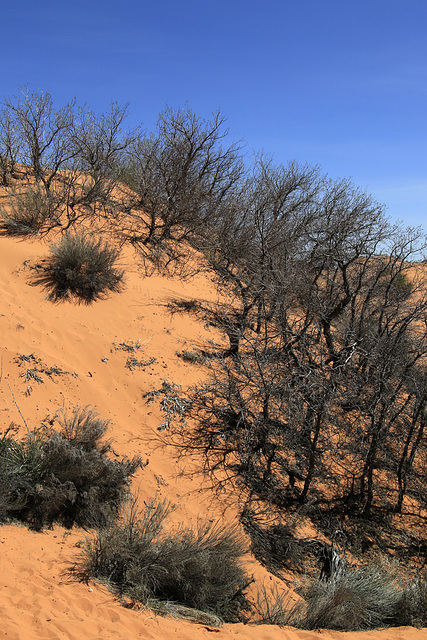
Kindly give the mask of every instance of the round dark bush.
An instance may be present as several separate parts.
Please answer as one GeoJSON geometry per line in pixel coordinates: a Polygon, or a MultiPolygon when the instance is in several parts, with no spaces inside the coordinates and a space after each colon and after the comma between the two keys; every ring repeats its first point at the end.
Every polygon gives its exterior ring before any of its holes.
{"type": "Polygon", "coordinates": [[[89,239],[83,233],[78,234],[67,234],[57,243],[50,248],[51,254],[44,274],[36,280],[42,284],[50,291],[49,298],[57,301],[75,297],[78,301],[89,303],[105,296],[107,292],[118,292],[122,289],[124,272],[116,267],[119,251],[110,247],[99,239],[89,239]]]}
{"type": "Polygon", "coordinates": [[[57,522],[67,527],[75,525],[83,527],[105,527],[116,518],[120,508],[129,491],[130,479],[143,464],[139,456],[117,460],[107,456],[111,448],[109,442],[104,439],[109,422],[101,419],[95,410],[85,407],[77,407],[69,414],[63,414],[59,421],[62,428],[58,431],[45,426],[18,439],[11,429],[0,435],[0,522],[12,518],[29,523],[32,528],[38,530],[57,522]]]}

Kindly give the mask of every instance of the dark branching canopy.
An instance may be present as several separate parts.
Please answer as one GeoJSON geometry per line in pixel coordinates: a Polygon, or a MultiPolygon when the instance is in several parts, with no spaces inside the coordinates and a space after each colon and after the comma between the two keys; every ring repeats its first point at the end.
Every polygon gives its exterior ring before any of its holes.
{"type": "Polygon", "coordinates": [[[48,233],[53,228],[66,233],[53,249],[43,280],[55,300],[74,295],[88,302],[121,287],[122,272],[117,268],[115,249],[79,235],[81,225],[112,230],[117,240],[135,246],[143,262],[165,270],[199,256],[196,267],[208,270],[217,284],[222,303],[199,305],[191,311],[223,332],[224,344],[210,360],[210,378],[191,392],[194,430],[170,430],[180,448],[201,453],[204,467],[218,485],[232,480],[249,499],[277,509],[313,505],[330,513],[368,519],[379,514],[426,508],[427,489],[423,463],[426,452],[427,392],[427,287],[424,261],[426,241],[421,231],[390,225],[382,206],[348,180],[329,180],[318,168],[292,162],[280,166],[263,153],[245,165],[239,144],[229,140],[225,120],[218,111],[208,119],[199,118],[188,108],[163,111],[152,133],[125,129],[127,108],[114,104],[101,116],[72,102],[56,110],[49,94],[25,90],[16,98],[4,99],[0,111],[0,179],[13,198],[13,208],[0,209],[1,231],[15,235],[48,233]]]}

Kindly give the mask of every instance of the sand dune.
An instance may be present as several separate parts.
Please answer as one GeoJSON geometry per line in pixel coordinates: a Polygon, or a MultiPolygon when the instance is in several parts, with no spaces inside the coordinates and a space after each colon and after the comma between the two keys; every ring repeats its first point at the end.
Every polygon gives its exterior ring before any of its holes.
{"type": "MultiPolygon", "coordinates": [[[[132,251],[125,251],[122,258],[126,273],[125,291],[89,306],[70,303],[52,304],[41,287],[33,285],[37,262],[48,254],[48,245],[42,240],[24,242],[0,236],[0,328],[1,334],[0,411],[2,431],[12,422],[32,428],[61,408],[66,409],[76,404],[94,406],[103,418],[111,420],[110,436],[117,455],[140,454],[150,463],[134,477],[133,489],[141,501],[156,494],[169,499],[176,507],[173,518],[189,523],[201,517],[234,519],[238,506],[231,500],[220,502],[201,488],[201,479],[185,476],[191,462],[176,459],[174,452],[158,445],[158,426],[166,419],[156,404],[147,404],[144,394],[160,387],[164,380],[185,385],[193,384],[202,374],[200,368],[187,364],[177,356],[177,351],[191,350],[193,345],[218,338],[213,331],[197,323],[187,315],[171,314],[166,304],[173,299],[214,298],[216,294],[211,282],[202,274],[187,282],[159,277],[142,278],[132,251]],[[132,370],[126,366],[129,355],[123,344],[139,344],[137,358],[151,364],[132,370]],[[28,370],[36,371],[36,379],[28,370]]],[[[67,577],[66,570],[79,556],[78,544],[86,534],[80,530],[67,531],[58,527],[36,534],[23,527],[7,525],[0,529],[1,576],[0,581],[1,638],[17,640],[50,639],[149,639],[176,638],[192,640],[210,637],[215,633],[221,638],[251,638],[258,640],[308,640],[312,638],[340,638],[349,634],[327,631],[311,632],[270,626],[226,625],[218,629],[155,615],[147,610],[135,611],[124,608],[104,586],[79,584],[67,577]]],[[[404,639],[427,638],[427,630],[400,628],[351,635],[356,640],[364,638],[404,639]]],[[[248,557],[248,569],[259,581],[274,580],[254,560],[248,557]]]]}

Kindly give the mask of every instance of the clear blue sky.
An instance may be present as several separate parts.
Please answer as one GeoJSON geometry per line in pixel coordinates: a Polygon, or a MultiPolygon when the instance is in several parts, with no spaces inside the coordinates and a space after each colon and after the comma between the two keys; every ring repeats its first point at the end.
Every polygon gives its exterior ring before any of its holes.
{"type": "Polygon", "coordinates": [[[245,138],[247,154],[263,149],[283,164],[292,159],[319,165],[333,178],[348,177],[387,206],[389,216],[411,226],[427,225],[427,0],[68,0],[24,0],[1,3],[1,97],[15,95],[21,85],[50,92],[58,108],[73,97],[100,113],[112,102],[130,103],[130,126],[141,123],[149,130],[166,104],[174,108],[187,104],[203,118],[220,107],[234,138],[245,138]]]}

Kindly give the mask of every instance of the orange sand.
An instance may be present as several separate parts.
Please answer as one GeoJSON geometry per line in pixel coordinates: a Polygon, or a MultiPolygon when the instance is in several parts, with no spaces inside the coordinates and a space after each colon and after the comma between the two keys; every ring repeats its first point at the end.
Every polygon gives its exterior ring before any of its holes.
{"type": "MultiPolygon", "coordinates": [[[[24,427],[22,415],[31,429],[60,408],[89,404],[96,408],[102,418],[111,420],[110,435],[116,454],[141,454],[150,464],[135,477],[132,488],[141,501],[152,496],[167,497],[176,507],[173,518],[189,523],[203,517],[233,519],[238,509],[232,498],[219,503],[209,492],[201,490],[201,480],[185,476],[191,461],[176,460],[174,452],[158,446],[158,427],[165,419],[156,402],[148,405],[142,395],[160,387],[164,380],[188,386],[203,376],[201,368],[184,362],[175,353],[207,340],[219,339],[214,332],[196,322],[186,314],[173,314],[165,307],[169,299],[180,298],[214,299],[215,290],[205,275],[186,282],[156,277],[144,278],[138,270],[134,255],[130,250],[124,253],[122,262],[126,270],[126,289],[90,306],[71,303],[51,304],[40,287],[32,284],[34,273],[24,261],[34,262],[48,253],[48,244],[39,240],[30,242],[0,236],[0,328],[2,339],[0,346],[0,430],[4,430],[12,421],[24,427]],[[69,374],[50,378],[42,373],[43,385],[23,377],[27,366],[18,367],[17,356],[32,354],[48,367],[56,366],[69,374]],[[131,371],[125,367],[128,353],[114,348],[114,344],[140,340],[143,347],[134,355],[141,360],[157,359],[151,366],[131,371]]],[[[78,543],[86,533],[75,529],[69,532],[56,526],[51,532],[35,533],[18,526],[2,526],[0,530],[1,575],[0,582],[1,639],[13,640],[52,639],[152,639],[175,638],[193,640],[210,637],[216,632],[221,639],[296,640],[340,638],[347,634],[329,631],[309,632],[271,626],[225,625],[220,629],[210,629],[203,625],[153,615],[151,611],[134,611],[123,608],[104,586],[73,583],[64,571],[79,557],[78,543]]],[[[372,638],[416,640],[427,637],[427,630],[402,628],[362,633],[351,633],[352,640],[372,638]]],[[[253,559],[248,558],[248,570],[259,581],[274,581],[253,559]]]]}

